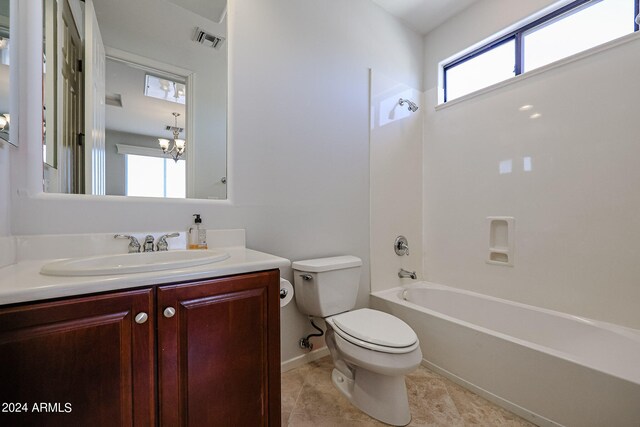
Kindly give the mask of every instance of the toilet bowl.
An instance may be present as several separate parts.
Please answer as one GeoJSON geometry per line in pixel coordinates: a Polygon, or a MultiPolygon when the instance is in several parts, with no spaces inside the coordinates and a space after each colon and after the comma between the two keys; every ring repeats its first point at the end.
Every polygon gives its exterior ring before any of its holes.
{"type": "Polygon", "coordinates": [[[359,258],[347,256],[299,261],[293,263],[296,302],[300,311],[307,315],[324,318],[327,327],[326,342],[336,368],[332,371],[332,382],[355,406],[374,418],[391,425],[404,426],[411,421],[407,392],[404,376],[417,368],[423,358],[417,336],[409,325],[392,315],[379,311],[366,308],[354,310],[362,262],[359,258]]]}
{"type": "Polygon", "coordinates": [[[417,337],[411,328],[399,319],[386,313],[368,309],[360,309],[325,319],[327,326],[326,342],[334,361],[335,368],[331,375],[333,383],[355,406],[371,416],[388,424],[401,426],[409,423],[411,418],[404,376],[417,368],[422,360],[422,355],[417,337]],[[361,322],[356,324],[355,328],[363,326],[364,330],[352,329],[347,334],[344,325],[353,325],[344,321],[345,316],[357,317],[361,322]],[[387,340],[395,330],[396,334],[393,341],[387,340]],[[371,332],[377,328],[376,334],[371,332]],[[386,341],[383,346],[380,341],[386,341]]]}

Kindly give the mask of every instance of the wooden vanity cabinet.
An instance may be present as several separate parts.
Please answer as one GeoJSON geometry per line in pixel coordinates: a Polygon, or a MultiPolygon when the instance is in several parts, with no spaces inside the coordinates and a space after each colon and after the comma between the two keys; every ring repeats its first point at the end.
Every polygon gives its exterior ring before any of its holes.
{"type": "Polygon", "coordinates": [[[280,426],[279,270],[243,275],[194,283],[159,287],[157,298],[160,422],[161,426],[280,426]]]}
{"type": "Polygon", "coordinates": [[[136,323],[135,316],[141,313],[151,313],[153,308],[153,289],[143,289],[19,306],[0,310],[0,426],[112,426],[153,425],[155,421],[155,408],[154,323],[151,319],[141,324],[136,323]]]}
{"type": "Polygon", "coordinates": [[[0,425],[5,426],[174,426],[280,426],[279,270],[268,271],[134,290],[0,308],[0,403],[27,404],[27,412],[0,412],[0,425]],[[149,315],[143,323],[139,316],[142,312],[149,315]],[[35,404],[44,411],[38,413],[33,410],[35,404]]]}

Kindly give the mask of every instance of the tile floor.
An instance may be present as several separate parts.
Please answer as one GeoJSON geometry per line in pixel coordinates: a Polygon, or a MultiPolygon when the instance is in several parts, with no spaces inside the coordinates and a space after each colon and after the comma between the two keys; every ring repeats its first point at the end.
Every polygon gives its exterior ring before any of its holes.
{"type": "MultiPolygon", "coordinates": [[[[445,427],[488,426],[533,427],[531,423],[499,407],[443,377],[421,366],[406,378],[412,416],[412,420],[409,426],[440,426],[445,427]]],[[[333,366],[330,358],[327,357],[282,374],[282,426],[298,427],[373,426],[387,426],[371,418],[350,404],[346,398],[333,386],[330,376],[333,366]]]]}

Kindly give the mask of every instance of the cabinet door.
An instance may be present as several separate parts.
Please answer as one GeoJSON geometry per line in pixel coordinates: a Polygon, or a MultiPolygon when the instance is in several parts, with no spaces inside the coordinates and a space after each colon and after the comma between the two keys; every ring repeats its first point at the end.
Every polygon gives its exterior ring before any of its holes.
{"type": "Polygon", "coordinates": [[[279,270],[273,270],[182,285],[164,286],[158,288],[158,317],[160,412],[161,426],[280,426],[279,270]],[[176,311],[170,318],[171,309],[176,311]]]}
{"type": "Polygon", "coordinates": [[[155,403],[154,354],[153,289],[144,289],[0,309],[0,414],[0,426],[149,426],[155,424],[155,403]],[[143,312],[148,313],[149,319],[140,324],[135,321],[135,316],[143,312]]]}

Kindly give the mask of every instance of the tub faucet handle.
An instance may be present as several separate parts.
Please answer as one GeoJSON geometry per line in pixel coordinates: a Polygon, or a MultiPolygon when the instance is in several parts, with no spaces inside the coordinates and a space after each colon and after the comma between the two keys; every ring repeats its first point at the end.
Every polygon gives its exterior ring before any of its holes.
{"type": "Polygon", "coordinates": [[[399,256],[407,255],[409,255],[409,250],[408,241],[406,237],[401,235],[395,239],[394,246],[395,253],[399,256]]]}

